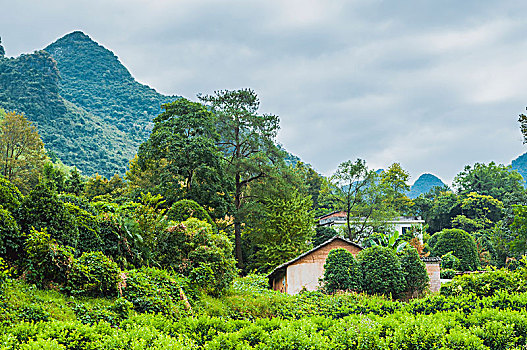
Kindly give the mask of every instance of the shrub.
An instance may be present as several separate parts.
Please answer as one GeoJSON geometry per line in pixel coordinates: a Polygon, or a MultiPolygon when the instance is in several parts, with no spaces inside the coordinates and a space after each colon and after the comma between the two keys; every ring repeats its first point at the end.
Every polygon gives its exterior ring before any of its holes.
{"type": "Polygon", "coordinates": [[[0,202],[3,207],[10,212],[13,213],[18,209],[23,198],[18,188],[6,179],[0,175],[0,202]]]}
{"type": "Polygon", "coordinates": [[[98,296],[104,297],[117,295],[117,287],[120,280],[120,270],[115,262],[111,261],[110,259],[100,252],[84,252],[80,258],[74,261],[71,271],[68,277],[67,286],[68,292],[75,295],[98,296]]]}
{"type": "Polygon", "coordinates": [[[16,260],[18,258],[19,252],[23,243],[20,233],[18,225],[12,215],[0,205],[0,256],[12,261],[16,260]]]}
{"type": "Polygon", "coordinates": [[[211,224],[192,218],[175,226],[167,228],[158,238],[157,245],[158,262],[165,268],[172,268],[177,272],[190,278],[191,282],[204,292],[213,295],[219,295],[230,286],[236,274],[235,260],[232,253],[233,247],[227,236],[222,233],[214,233],[211,224]]]}
{"type": "Polygon", "coordinates": [[[65,206],[68,211],[74,218],[76,226],[78,230],[78,239],[75,248],[75,252],[76,256],[80,256],[83,252],[96,251],[102,251],[103,245],[103,241],[99,234],[100,229],[98,218],[89,212],[73,204],[66,202],[65,206]]]}
{"type": "Polygon", "coordinates": [[[359,291],[361,288],[361,274],[358,263],[354,256],[348,250],[341,248],[330,250],[324,266],[324,273],[322,281],[324,289],[329,293],[333,293],[340,290],[352,290],[359,291]]]}
{"type": "Polygon", "coordinates": [[[441,256],[441,262],[440,266],[442,270],[445,269],[452,269],[458,271],[460,270],[461,264],[459,259],[458,259],[451,251],[441,256]]]}
{"type": "Polygon", "coordinates": [[[375,294],[392,295],[392,297],[398,297],[405,287],[405,282],[400,262],[395,253],[391,248],[379,246],[374,246],[361,251],[357,256],[358,261],[362,272],[362,290],[370,294],[375,294]]]}
{"type": "Polygon", "coordinates": [[[183,222],[191,218],[195,218],[199,220],[204,221],[214,226],[214,223],[208,212],[201,206],[196,202],[192,200],[185,199],[175,202],[170,209],[166,213],[168,219],[177,222],[183,222]]]}
{"type": "Polygon", "coordinates": [[[460,260],[461,269],[465,271],[472,271],[480,268],[480,264],[476,244],[474,238],[464,231],[459,229],[445,229],[438,233],[437,232],[438,237],[436,242],[431,251],[431,255],[436,256],[441,256],[451,252],[460,260]]]}
{"type": "Polygon", "coordinates": [[[440,272],[440,278],[443,279],[453,279],[456,275],[457,271],[453,269],[448,269],[449,268],[445,269],[441,269],[440,272]]]}
{"type": "Polygon", "coordinates": [[[162,313],[174,317],[179,316],[185,312],[183,303],[180,300],[180,289],[185,289],[191,297],[192,291],[186,287],[187,283],[185,279],[168,271],[152,268],[143,267],[142,269],[136,270],[130,270],[125,272],[126,279],[122,291],[122,296],[133,304],[134,309],[138,312],[145,313],[162,313]]]}
{"type": "Polygon", "coordinates": [[[23,233],[28,233],[33,226],[37,230],[41,230],[45,228],[51,237],[63,245],[75,246],[77,241],[78,231],[75,224],[75,220],[66,208],[63,202],[59,200],[57,194],[49,188],[43,183],[39,183],[24,200],[21,205],[17,215],[17,220],[23,233]]]}
{"type": "Polygon", "coordinates": [[[401,267],[406,283],[405,293],[407,298],[421,294],[428,288],[429,278],[427,272],[425,263],[420,258],[416,249],[411,246],[407,245],[400,256],[401,267]]]}
{"type": "Polygon", "coordinates": [[[4,260],[0,257],[0,296],[2,296],[6,288],[9,276],[9,272],[8,267],[4,260]]]}
{"type": "Polygon", "coordinates": [[[317,227],[315,230],[315,235],[313,239],[313,246],[315,247],[338,235],[337,231],[331,227],[325,226],[320,226],[322,227],[317,227]]]}
{"type": "Polygon", "coordinates": [[[523,292],[527,291],[527,286],[524,279],[520,277],[519,273],[510,272],[504,269],[499,269],[501,270],[489,271],[482,273],[466,274],[459,276],[457,276],[450,282],[441,286],[440,294],[447,296],[457,296],[465,294],[472,293],[480,297],[491,296],[500,291],[517,292],[523,292]]]}
{"type": "Polygon", "coordinates": [[[25,247],[27,255],[27,277],[29,281],[35,283],[39,287],[46,287],[54,283],[62,285],[65,283],[73,262],[73,248],[60,245],[49,234],[46,229],[39,231],[32,229],[26,241],[25,247]]]}

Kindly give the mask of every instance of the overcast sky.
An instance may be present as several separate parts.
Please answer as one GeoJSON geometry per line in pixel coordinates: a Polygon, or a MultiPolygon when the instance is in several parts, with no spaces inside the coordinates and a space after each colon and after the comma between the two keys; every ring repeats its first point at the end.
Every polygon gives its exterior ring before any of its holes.
{"type": "Polygon", "coordinates": [[[80,30],[115,53],[136,79],[163,93],[180,95],[195,100],[197,93],[211,93],[215,90],[250,87],[259,94],[262,112],[279,115],[282,121],[278,141],[323,174],[330,175],[342,161],[364,158],[371,168],[385,168],[398,161],[411,175],[411,184],[421,173],[430,172],[448,182],[468,164],[493,161],[506,164],[527,150],[523,144],[516,117],[527,107],[527,92],[523,83],[527,81],[527,1],[395,1],[279,0],[253,1],[187,0],[183,1],[143,0],[0,0],[0,35],[8,57],[42,48],[67,33],[80,30]]]}

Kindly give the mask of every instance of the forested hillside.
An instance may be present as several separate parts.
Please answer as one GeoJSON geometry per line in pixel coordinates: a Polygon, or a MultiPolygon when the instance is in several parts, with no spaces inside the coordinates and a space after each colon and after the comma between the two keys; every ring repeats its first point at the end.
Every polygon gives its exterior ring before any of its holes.
{"type": "Polygon", "coordinates": [[[53,56],[46,51],[40,51],[15,58],[0,57],[0,108],[23,113],[37,126],[48,151],[53,151],[66,165],[76,165],[85,175],[91,175],[97,172],[109,178],[115,173],[124,174],[140,143],[146,139],[152,126],[152,118],[159,113],[161,104],[175,98],[161,95],[150,88],[135,81],[127,70],[110,51],[100,46],[83,33],[75,32],[60,39],[46,48],[53,56]]]}
{"type": "Polygon", "coordinates": [[[161,112],[161,104],[172,101],[177,97],[163,95],[148,86],[138,83],[112,52],[98,44],[87,35],[81,32],[77,31],[66,35],[43,49],[50,54],[56,62],[61,77],[60,86],[60,93],[64,98],[91,113],[101,118],[103,122],[116,127],[121,131],[125,132],[133,144],[128,146],[136,148],[140,142],[146,140],[153,126],[152,119],[161,112]]]}
{"type": "Polygon", "coordinates": [[[408,197],[412,199],[416,198],[420,195],[428,192],[435,187],[442,187],[446,185],[438,178],[434,175],[426,173],[421,175],[415,182],[411,187],[408,193],[408,197]]]}
{"type": "MultiPolygon", "coordinates": [[[[511,167],[519,173],[521,174],[524,179],[526,179],[527,177],[527,153],[524,153],[512,161],[511,167]]],[[[524,181],[524,186],[525,188],[526,184],[524,181]]]]}

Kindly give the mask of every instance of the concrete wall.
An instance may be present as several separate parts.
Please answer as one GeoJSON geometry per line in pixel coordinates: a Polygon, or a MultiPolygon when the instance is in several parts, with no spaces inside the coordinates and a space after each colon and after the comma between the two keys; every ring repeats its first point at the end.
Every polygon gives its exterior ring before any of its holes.
{"type": "MultiPolygon", "coordinates": [[[[355,255],[360,251],[360,248],[340,240],[335,240],[327,245],[311,253],[297,261],[287,267],[286,278],[286,287],[285,289],[288,294],[297,294],[304,288],[309,291],[313,291],[317,289],[319,284],[319,280],[323,275],[325,262],[330,251],[337,248],[343,248],[355,255]]],[[[278,290],[280,289],[272,288],[278,290]]]]}
{"type": "Polygon", "coordinates": [[[441,284],[440,277],[440,262],[425,262],[426,266],[426,268],[430,281],[430,291],[433,292],[438,292],[440,289],[441,284]]]}

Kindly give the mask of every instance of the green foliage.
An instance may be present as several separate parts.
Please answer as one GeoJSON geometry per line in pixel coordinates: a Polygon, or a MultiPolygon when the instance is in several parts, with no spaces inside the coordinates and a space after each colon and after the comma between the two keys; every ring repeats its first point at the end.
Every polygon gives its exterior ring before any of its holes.
{"type": "Polygon", "coordinates": [[[460,270],[461,266],[460,260],[451,252],[449,252],[441,256],[441,269],[452,269],[458,271],[460,270]]]}
{"type": "Polygon", "coordinates": [[[224,292],[230,285],[236,273],[235,261],[232,255],[232,246],[227,236],[221,232],[215,233],[209,223],[191,218],[181,223],[167,229],[158,237],[157,246],[158,261],[164,268],[172,268],[177,272],[189,278],[190,282],[195,284],[197,288],[208,294],[218,295],[224,292]]]}
{"type": "Polygon", "coordinates": [[[514,205],[513,208],[514,220],[511,227],[515,232],[515,236],[510,243],[511,248],[515,251],[524,254],[527,250],[527,206],[521,205],[514,205]]]}
{"type": "Polygon", "coordinates": [[[20,204],[23,199],[22,195],[16,186],[4,178],[5,177],[0,176],[0,202],[3,208],[13,213],[17,210],[20,204]]]}
{"type": "Polygon", "coordinates": [[[4,177],[16,185],[26,193],[37,181],[40,172],[46,157],[44,149],[44,145],[35,126],[21,114],[14,112],[8,112],[4,117],[0,119],[0,175],[4,177]]]}
{"type": "Polygon", "coordinates": [[[439,232],[444,229],[452,228],[452,219],[461,214],[461,210],[458,199],[458,196],[449,190],[444,191],[440,191],[435,197],[432,205],[429,211],[424,216],[426,219],[431,233],[439,232]]]}
{"type": "Polygon", "coordinates": [[[482,195],[474,192],[470,192],[460,198],[462,214],[455,217],[452,223],[454,228],[459,228],[471,233],[479,230],[488,229],[502,218],[503,203],[498,200],[488,195],[482,195]]]}
{"type": "Polygon", "coordinates": [[[456,276],[457,270],[449,268],[441,268],[440,273],[440,278],[443,279],[452,279],[456,276]]]}
{"type": "Polygon", "coordinates": [[[185,290],[190,297],[193,291],[187,285],[187,281],[183,278],[173,273],[160,269],[144,267],[138,270],[133,270],[125,271],[126,278],[122,290],[122,296],[133,304],[134,310],[141,313],[162,313],[168,316],[178,318],[187,313],[180,298],[181,290],[185,290]]]}
{"type": "Polygon", "coordinates": [[[7,259],[12,261],[15,260],[20,252],[23,239],[22,239],[18,225],[12,215],[0,205],[0,256],[7,259]]]}
{"type": "Polygon", "coordinates": [[[217,218],[223,218],[230,208],[231,199],[228,194],[232,191],[227,180],[222,162],[222,155],[215,146],[220,137],[217,131],[215,115],[203,105],[181,98],[171,103],[163,105],[164,112],[154,119],[155,124],[149,139],[140,146],[138,153],[138,161],[141,171],[136,174],[139,178],[148,177],[155,188],[143,189],[163,194],[171,204],[182,198],[194,200],[207,208],[214,208],[212,214],[217,218]]]}
{"type": "Polygon", "coordinates": [[[442,256],[450,252],[460,260],[460,268],[465,271],[472,271],[481,268],[476,245],[474,238],[464,231],[459,229],[445,229],[435,235],[437,235],[436,241],[432,248],[431,253],[432,256],[442,256]]]}
{"type": "Polygon", "coordinates": [[[59,200],[57,194],[53,191],[44,183],[39,183],[24,199],[17,214],[17,220],[23,233],[28,233],[32,227],[38,230],[42,230],[46,228],[49,235],[61,244],[75,247],[78,236],[78,231],[76,226],[74,217],[70,214],[63,202],[59,200]]]}
{"type": "MultiPolygon", "coordinates": [[[[112,52],[99,45],[81,32],[73,32],[61,38],[45,48],[57,63],[57,67],[61,74],[60,95],[72,104],[73,111],[67,111],[81,130],[74,130],[84,143],[74,150],[81,157],[76,162],[71,158],[69,149],[58,145],[59,138],[53,139],[53,145],[62,160],[69,164],[76,164],[84,173],[93,174],[97,171],[109,179],[114,173],[123,174],[129,161],[133,156],[141,142],[147,138],[152,128],[152,118],[160,112],[160,106],[164,103],[174,100],[175,96],[165,96],[144,85],[137,82],[112,52]],[[91,137],[87,140],[86,133],[91,131],[91,137]],[[81,107],[86,112],[79,116],[81,107]]],[[[70,140],[65,134],[69,143],[77,143],[73,140],[70,140]]]]}
{"type": "Polygon", "coordinates": [[[211,225],[215,225],[214,224],[210,216],[205,209],[196,202],[192,200],[184,199],[178,201],[174,203],[166,213],[167,219],[177,222],[182,222],[187,220],[190,218],[195,218],[199,220],[204,221],[211,225]]]}
{"type": "Polygon", "coordinates": [[[394,251],[390,248],[379,246],[374,246],[363,250],[357,256],[358,261],[363,275],[362,282],[362,290],[370,294],[375,294],[390,295],[396,299],[405,288],[405,282],[403,273],[400,262],[394,251]]]}
{"type": "Polygon", "coordinates": [[[78,233],[78,239],[75,247],[75,255],[80,256],[83,252],[100,251],[103,246],[103,241],[99,234],[100,228],[99,221],[95,215],[73,204],[66,202],[64,204],[68,211],[74,218],[78,233]]]}
{"type": "Polygon", "coordinates": [[[66,288],[69,293],[74,295],[97,296],[104,297],[117,295],[118,288],[118,284],[121,280],[120,271],[116,263],[111,260],[100,252],[86,252],[81,255],[79,259],[74,260],[70,271],[68,275],[67,284],[66,288]]]}
{"type": "Polygon", "coordinates": [[[507,207],[513,204],[520,204],[525,202],[526,197],[523,185],[524,181],[521,175],[516,171],[511,169],[511,166],[497,165],[492,161],[488,164],[477,163],[472,166],[466,166],[463,171],[458,174],[454,179],[453,184],[460,194],[467,194],[471,192],[475,192],[481,195],[490,196],[505,204],[507,207]]]}
{"type": "Polygon", "coordinates": [[[527,286],[525,283],[525,276],[522,276],[520,272],[513,273],[503,269],[492,271],[487,271],[483,273],[471,274],[464,274],[453,279],[450,283],[441,286],[441,294],[447,296],[458,296],[471,293],[481,297],[491,296],[501,291],[505,291],[514,293],[527,291],[527,286]]]}
{"type": "Polygon", "coordinates": [[[32,229],[25,243],[25,249],[27,256],[27,279],[38,286],[42,288],[50,286],[54,284],[63,285],[67,282],[68,275],[73,263],[73,248],[60,245],[53,239],[46,229],[39,231],[32,229]]]}
{"type": "Polygon", "coordinates": [[[391,207],[401,214],[406,214],[410,212],[410,209],[413,205],[412,200],[408,198],[406,194],[410,189],[410,187],[407,183],[409,177],[409,173],[403,169],[399,163],[393,163],[387,170],[381,173],[379,185],[386,196],[384,200],[391,207]]]}
{"type": "Polygon", "coordinates": [[[313,218],[311,210],[312,206],[311,198],[303,196],[297,190],[285,192],[279,196],[263,199],[263,212],[259,213],[258,218],[253,223],[253,227],[247,230],[250,237],[254,237],[254,242],[256,245],[256,251],[251,258],[251,266],[262,272],[267,272],[271,270],[275,267],[295,257],[309,249],[308,242],[312,239],[313,233],[313,218]]]}
{"type": "Polygon", "coordinates": [[[380,233],[372,233],[366,242],[371,246],[380,246],[387,247],[393,249],[397,252],[400,252],[407,246],[408,242],[404,241],[398,230],[393,230],[392,232],[380,233]]]}
{"type": "Polygon", "coordinates": [[[315,234],[313,238],[313,246],[315,247],[321,244],[334,237],[339,235],[339,234],[336,230],[331,227],[327,226],[319,226],[315,228],[315,234]]]}
{"type": "Polygon", "coordinates": [[[214,95],[204,96],[199,96],[200,100],[208,105],[217,118],[217,129],[220,136],[218,146],[226,165],[226,171],[229,177],[234,184],[234,219],[235,253],[238,267],[243,268],[242,237],[242,210],[246,203],[243,194],[247,186],[257,180],[270,174],[275,166],[283,162],[284,154],[276,146],[274,142],[279,126],[279,116],[267,114],[261,115],[257,113],[260,103],[256,93],[250,89],[232,90],[224,90],[216,91],[214,95]]]}
{"type": "Polygon", "coordinates": [[[414,247],[406,246],[399,257],[401,263],[401,267],[406,283],[405,293],[407,298],[420,295],[424,293],[428,289],[429,279],[427,272],[425,263],[421,260],[417,251],[414,247]]]}
{"type": "Polygon", "coordinates": [[[358,291],[362,290],[362,274],[357,261],[353,255],[348,250],[341,248],[330,250],[324,266],[324,273],[322,281],[324,290],[330,293],[333,293],[337,291],[347,291],[351,290],[358,291]]]}

